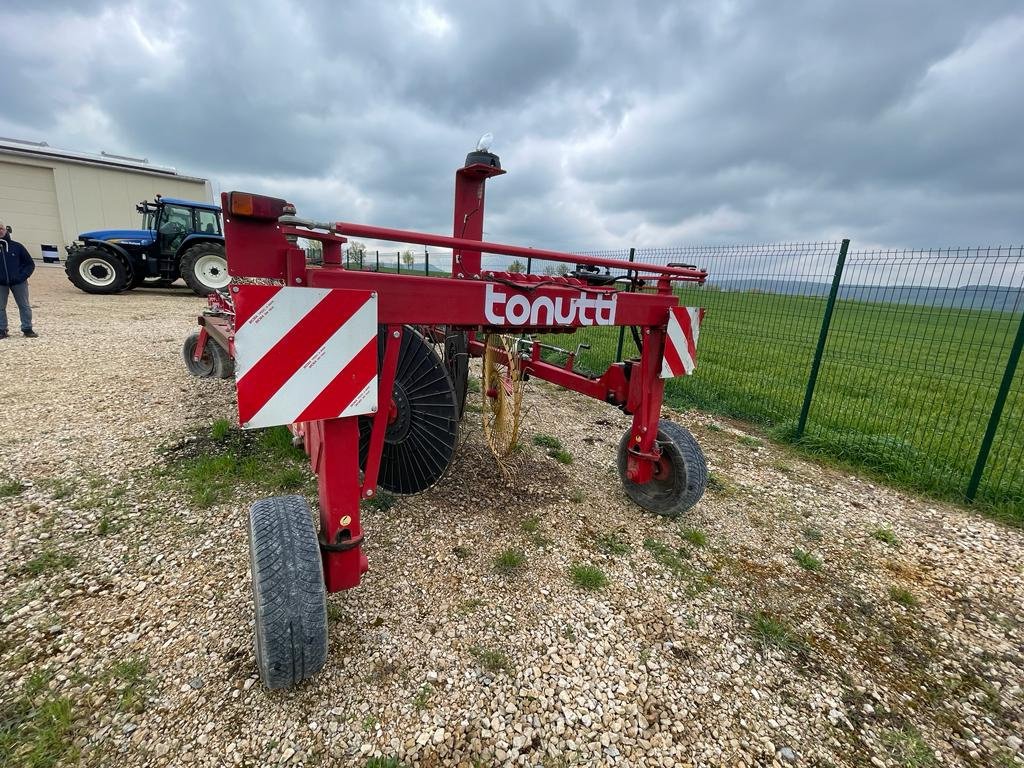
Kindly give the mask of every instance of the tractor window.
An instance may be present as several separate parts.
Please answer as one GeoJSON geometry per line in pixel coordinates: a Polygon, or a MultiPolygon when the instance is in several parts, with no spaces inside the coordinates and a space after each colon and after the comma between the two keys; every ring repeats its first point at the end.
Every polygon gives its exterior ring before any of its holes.
{"type": "Polygon", "coordinates": [[[200,209],[195,210],[197,224],[196,231],[200,233],[221,235],[219,217],[216,211],[200,209]]]}
{"type": "Polygon", "coordinates": [[[185,232],[193,232],[191,210],[187,208],[175,205],[164,205],[163,212],[161,230],[168,224],[176,224],[181,226],[185,232]]]}

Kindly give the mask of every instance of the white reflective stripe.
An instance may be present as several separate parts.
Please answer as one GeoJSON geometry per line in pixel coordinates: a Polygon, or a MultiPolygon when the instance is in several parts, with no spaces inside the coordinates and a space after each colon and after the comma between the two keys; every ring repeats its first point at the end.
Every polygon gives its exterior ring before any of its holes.
{"type": "Polygon", "coordinates": [[[696,350],[698,342],[701,322],[701,309],[698,307],[687,307],[686,310],[690,316],[690,323],[692,334],[693,347],[696,350]]]}
{"type": "MultiPolygon", "coordinates": [[[[365,302],[310,358],[303,366],[299,368],[247,423],[247,428],[259,427],[294,423],[297,418],[372,339],[376,338],[377,328],[377,314],[376,299],[372,298],[365,302]]],[[[376,404],[376,388],[363,402],[363,414],[376,404]]]]}
{"type": "Polygon", "coordinates": [[[330,293],[330,289],[283,287],[268,302],[235,331],[236,380],[240,380],[257,363],[297,324],[319,303],[330,293]]]}
{"type": "Polygon", "coordinates": [[[364,414],[370,412],[370,409],[377,407],[378,378],[375,374],[372,379],[367,385],[344,409],[338,416],[339,418],[347,416],[364,414]]]}
{"type": "Polygon", "coordinates": [[[672,344],[680,359],[684,369],[682,373],[689,374],[693,370],[695,366],[694,362],[690,356],[688,344],[679,322],[674,314],[671,314],[668,326],[668,342],[672,344]]]}
{"type": "Polygon", "coordinates": [[[660,378],[666,379],[675,377],[676,374],[672,370],[668,362],[667,357],[663,357],[663,362],[662,369],[660,374],[660,378]]]}

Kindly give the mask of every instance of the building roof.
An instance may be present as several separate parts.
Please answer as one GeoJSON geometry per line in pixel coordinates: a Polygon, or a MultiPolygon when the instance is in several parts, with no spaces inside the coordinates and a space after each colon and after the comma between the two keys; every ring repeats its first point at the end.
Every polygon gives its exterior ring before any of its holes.
{"type": "Polygon", "coordinates": [[[171,176],[181,180],[205,183],[206,179],[180,174],[174,167],[151,164],[147,159],[129,157],[103,152],[99,154],[85,153],[59,149],[51,147],[45,142],[36,142],[0,137],[0,155],[11,154],[40,159],[50,159],[83,164],[107,166],[133,172],[164,176],[171,176]]]}

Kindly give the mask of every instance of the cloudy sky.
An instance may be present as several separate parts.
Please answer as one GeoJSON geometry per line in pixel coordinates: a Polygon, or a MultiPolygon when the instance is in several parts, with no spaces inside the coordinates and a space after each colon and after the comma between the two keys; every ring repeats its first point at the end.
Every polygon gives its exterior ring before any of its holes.
{"type": "Polygon", "coordinates": [[[304,215],[450,233],[453,172],[482,133],[489,130],[508,175],[489,183],[487,238],[554,248],[609,248],[852,238],[856,245],[918,246],[1020,243],[1024,238],[1024,7],[1019,0],[753,1],[665,2],[306,2],[161,0],[153,2],[33,1],[0,12],[4,59],[0,75],[0,134],[76,150],[136,155],[214,180],[215,188],[263,191],[294,200],[304,215]]]}

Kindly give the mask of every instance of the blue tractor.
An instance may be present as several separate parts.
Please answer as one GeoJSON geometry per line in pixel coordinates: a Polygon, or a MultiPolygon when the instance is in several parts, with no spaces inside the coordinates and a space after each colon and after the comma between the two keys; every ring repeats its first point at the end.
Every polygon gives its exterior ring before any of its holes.
{"type": "Polygon", "coordinates": [[[212,204],[158,196],[153,203],[145,201],[135,206],[143,218],[142,228],[137,230],[101,230],[81,233],[77,242],[67,248],[66,273],[71,282],[82,291],[95,294],[111,294],[145,285],[169,285],[181,277],[196,294],[204,296],[229,284],[220,207],[212,204]]]}

